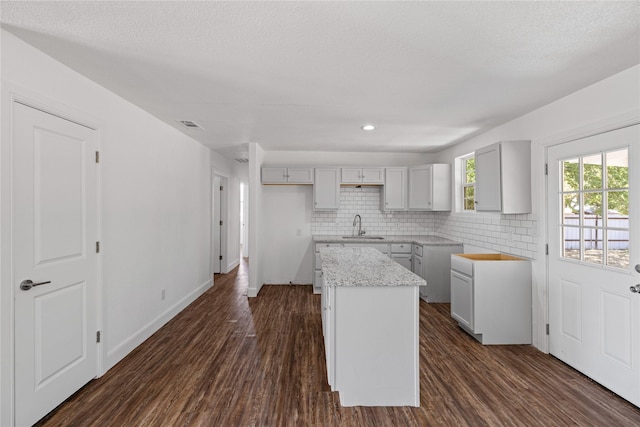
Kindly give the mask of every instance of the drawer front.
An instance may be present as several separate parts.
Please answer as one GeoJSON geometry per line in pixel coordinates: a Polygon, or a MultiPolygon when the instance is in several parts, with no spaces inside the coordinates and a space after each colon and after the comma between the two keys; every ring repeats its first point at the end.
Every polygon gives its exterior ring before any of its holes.
{"type": "Polygon", "coordinates": [[[421,257],[423,256],[423,247],[420,245],[414,245],[414,254],[421,257]]]}
{"type": "Polygon", "coordinates": [[[391,252],[394,253],[406,253],[410,254],[412,250],[412,244],[408,243],[398,243],[396,244],[391,244],[391,252]]]}
{"type": "Polygon", "coordinates": [[[451,269],[459,272],[468,276],[473,276],[473,262],[465,258],[459,257],[455,255],[451,255],[451,269]]]}
{"type": "Polygon", "coordinates": [[[343,244],[341,243],[316,243],[315,248],[315,252],[319,252],[319,249],[323,247],[343,247],[343,244]]]}

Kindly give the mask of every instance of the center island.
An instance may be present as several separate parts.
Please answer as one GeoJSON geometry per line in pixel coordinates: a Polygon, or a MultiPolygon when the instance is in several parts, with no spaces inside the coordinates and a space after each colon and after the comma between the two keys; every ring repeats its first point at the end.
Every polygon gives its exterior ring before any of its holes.
{"type": "Polygon", "coordinates": [[[419,353],[419,286],[427,285],[425,281],[375,249],[366,247],[329,247],[319,249],[322,265],[322,319],[328,378],[332,391],[339,391],[341,406],[420,406],[419,353]]]}

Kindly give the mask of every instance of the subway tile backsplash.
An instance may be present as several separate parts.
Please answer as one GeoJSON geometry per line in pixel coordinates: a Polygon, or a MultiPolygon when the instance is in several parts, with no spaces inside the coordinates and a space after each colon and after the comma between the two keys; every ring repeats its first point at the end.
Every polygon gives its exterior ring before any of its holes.
{"type": "Polygon", "coordinates": [[[354,187],[341,187],[341,203],[338,211],[328,212],[313,211],[311,219],[311,231],[313,235],[334,235],[339,236],[357,234],[353,225],[355,215],[359,214],[362,219],[362,226],[366,231],[366,235],[388,236],[393,235],[420,235],[433,234],[435,217],[429,212],[382,212],[380,208],[381,186],[364,186],[360,188],[354,187]]]}
{"type": "Polygon", "coordinates": [[[435,235],[468,244],[488,249],[493,251],[505,253],[532,259],[536,259],[537,243],[537,222],[534,214],[514,214],[508,215],[467,213],[463,214],[452,214],[448,212],[435,212],[435,235]]]}
{"type": "Polygon", "coordinates": [[[536,258],[537,244],[537,222],[534,214],[501,215],[468,213],[464,214],[453,214],[449,212],[381,212],[380,207],[381,187],[376,186],[360,187],[341,187],[341,204],[339,210],[330,212],[313,211],[311,217],[311,231],[313,235],[351,235],[356,233],[353,221],[356,214],[362,216],[362,225],[368,235],[388,236],[393,235],[426,235],[433,234],[466,244],[481,247],[490,250],[530,258],[536,258]]]}

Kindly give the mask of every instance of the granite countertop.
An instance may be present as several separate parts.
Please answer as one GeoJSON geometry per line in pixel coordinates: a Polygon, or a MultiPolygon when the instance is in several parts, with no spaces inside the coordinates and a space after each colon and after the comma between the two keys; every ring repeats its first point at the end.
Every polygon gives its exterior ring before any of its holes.
{"type": "Polygon", "coordinates": [[[322,261],[323,286],[350,286],[354,287],[385,286],[426,286],[426,281],[403,267],[377,250],[369,247],[355,248],[331,248],[320,248],[320,254],[322,261]]]}
{"type": "Polygon", "coordinates": [[[341,236],[318,235],[320,236],[313,236],[313,241],[316,243],[395,243],[406,243],[410,242],[419,245],[439,245],[443,246],[461,244],[458,242],[443,238],[438,236],[430,235],[398,236],[380,236],[384,238],[382,239],[350,238],[346,239],[341,236]]]}

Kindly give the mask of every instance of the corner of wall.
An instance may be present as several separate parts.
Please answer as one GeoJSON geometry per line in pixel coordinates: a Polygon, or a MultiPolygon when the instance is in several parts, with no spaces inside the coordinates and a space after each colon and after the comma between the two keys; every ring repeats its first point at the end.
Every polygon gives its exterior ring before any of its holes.
{"type": "Polygon", "coordinates": [[[249,143],[249,250],[249,277],[248,296],[253,298],[257,296],[263,284],[262,273],[262,247],[263,243],[261,238],[263,227],[262,217],[259,213],[261,209],[262,205],[261,167],[264,160],[264,152],[258,143],[249,143]]]}

